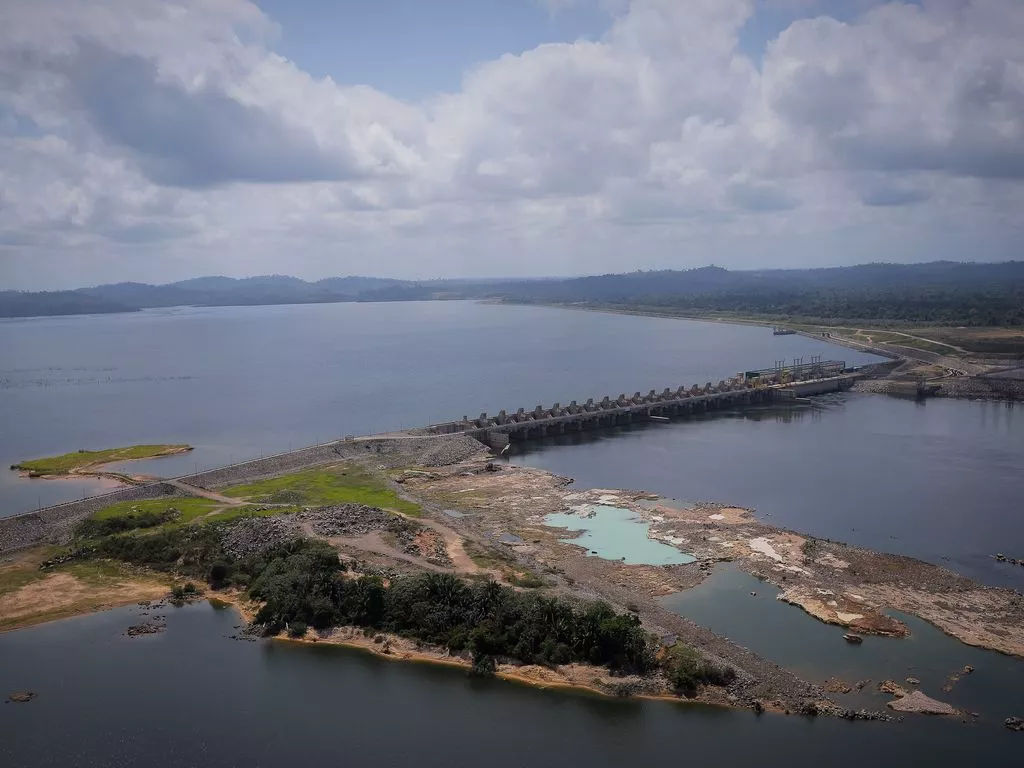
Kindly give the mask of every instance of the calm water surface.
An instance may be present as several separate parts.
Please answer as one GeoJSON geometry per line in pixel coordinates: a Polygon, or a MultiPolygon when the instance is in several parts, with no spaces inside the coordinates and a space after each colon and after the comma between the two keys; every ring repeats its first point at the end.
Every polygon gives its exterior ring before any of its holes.
{"type": "Polygon", "coordinates": [[[584,547],[588,552],[588,556],[596,556],[609,560],[620,560],[628,564],[670,565],[693,562],[695,557],[665,543],[649,538],[648,533],[650,525],[631,510],[607,505],[592,505],[588,514],[554,513],[543,518],[546,525],[565,528],[574,532],[581,532],[579,536],[563,539],[562,542],[584,547]]]}
{"type": "MultiPolygon", "coordinates": [[[[237,615],[201,604],[171,611],[166,634],[130,639],[122,636],[136,609],[125,609],[0,635],[0,694],[28,688],[41,694],[30,704],[0,706],[0,766],[380,765],[607,766],[678,763],[862,766],[866,760],[885,764],[955,766],[1018,759],[1021,741],[989,717],[971,727],[917,717],[899,726],[769,717],[663,704],[598,700],[470,679],[450,670],[385,662],[342,650],[232,641],[237,615]]],[[[860,364],[866,357],[797,336],[775,337],[766,329],[520,307],[427,303],[162,310],[119,316],[0,321],[0,459],[4,466],[20,459],[77,449],[147,442],[188,442],[198,447],[193,455],[147,465],[155,473],[175,474],[341,436],[422,424],[475,413],[708,381],[785,358],[818,354],[860,364]]],[[[752,506],[777,524],[940,561],[993,582],[1012,582],[1013,572],[995,568],[986,555],[1023,541],[1020,505],[1022,428],[1020,411],[970,403],[927,403],[843,396],[814,407],[731,415],[586,436],[577,444],[545,442],[517,458],[575,476],[582,485],[645,488],[683,499],[714,499],[752,506]]],[[[696,592],[692,603],[677,610],[701,614],[707,623],[768,655],[793,651],[794,629],[764,613],[765,628],[719,624],[713,609],[731,603],[696,592]]],[[[21,481],[4,471],[0,483],[0,515],[95,491],[95,485],[21,481]]],[[[953,649],[937,654],[936,671],[973,656],[953,649]]],[[[909,663],[885,650],[893,675],[909,663]]],[[[976,680],[958,683],[967,703],[976,680]]]]}
{"type": "Polygon", "coordinates": [[[806,679],[824,683],[827,678],[839,678],[852,686],[857,681],[869,680],[862,690],[833,696],[844,706],[882,711],[893,697],[879,692],[877,686],[883,680],[892,679],[909,689],[917,688],[964,711],[979,713],[987,724],[1000,723],[1008,716],[1024,710],[1024,660],[991,651],[967,646],[916,617],[895,612],[888,612],[907,624],[912,634],[906,638],[866,636],[862,645],[850,645],[841,638],[847,630],[818,621],[799,608],[777,600],[778,589],[747,574],[735,564],[720,564],[710,578],[697,587],[662,599],[664,606],[799,674],[806,679]],[[953,681],[952,677],[969,664],[975,670],[953,681]],[[907,676],[921,681],[917,686],[905,682],[907,676]]]}
{"type": "Polygon", "coordinates": [[[379,660],[341,649],[298,647],[277,643],[247,643],[229,639],[240,619],[230,610],[215,611],[205,603],[171,611],[165,634],[129,639],[122,632],[137,619],[130,608],[0,635],[0,687],[4,692],[31,688],[40,695],[32,703],[0,705],[0,765],[10,768],[93,766],[248,766],[314,765],[341,766],[532,766],[716,765],[863,766],[866,761],[881,765],[965,766],[994,759],[1005,765],[1019,757],[1020,737],[991,722],[968,726],[917,717],[902,724],[852,723],[723,711],[662,703],[623,702],[541,691],[496,681],[472,681],[459,671],[379,660]]]}
{"type": "MultiPolygon", "coordinates": [[[[0,320],[0,468],[24,459],[76,450],[144,443],[188,442],[197,449],[186,456],[132,465],[136,470],[171,476],[354,434],[365,434],[517,408],[718,380],[750,368],[771,367],[775,360],[817,354],[858,363],[873,359],[853,351],[798,336],[773,337],[770,329],[529,307],[483,305],[469,301],[222,308],[175,308],[116,315],[0,320]]],[[[0,516],[96,492],[98,486],[85,482],[29,482],[4,469],[0,474],[0,516]]]]}
{"type": "Polygon", "coordinates": [[[934,399],[923,403],[894,398],[846,393],[815,398],[812,405],[716,413],[700,418],[570,436],[515,445],[514,460],[573,477],[583,487],[644,489],[682,500],[718,501],[755,508],[759,517],[775,525],[880,550],[918,557],[992,584],[1024,587],[1024,568],[996,562],[991,556],[998,551],[1024,558],[1024,408],[1002,404],[934,399]]]}

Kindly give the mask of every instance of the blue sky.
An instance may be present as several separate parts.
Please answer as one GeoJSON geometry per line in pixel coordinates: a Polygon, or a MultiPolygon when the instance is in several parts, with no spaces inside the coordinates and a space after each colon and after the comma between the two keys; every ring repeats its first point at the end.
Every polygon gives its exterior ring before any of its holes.
{"type": "MultiPolygon", "coordinates": [[[[404,99],[419,99],[441,91],[458,91],[465,69],[508,53],[518,54],[546,43],[565,43],[581,39],[598,40],[606,32],[612,17],[608,5],[596,0],[577,0],[549,5],[540,0],[257,0],[257,4],[282,28],[273,48],[313,75],[330,76],[339,82],[370,85],[404,99]]],[[[870,3],[865,0],[759,0],[756,12],[738,34],[742,51],[759,63],[767,42],[791,25],[794,20],[823,14],[842,20],[852,19],[870,3]]]]}
{"type": "Polygon", "coordinates": [[[306,278],[353,274],[418,277],[562,275],[717,264],[730,268],[825,266],[873,261],[992,260],[1020,258],[1024,216],[1024,1],[1003,0],[336,0],[3,0],[0,17],[0,288],[54,288],[121,280],[161,282],[207,274],[245,275],[287,273],[306,278]]]}

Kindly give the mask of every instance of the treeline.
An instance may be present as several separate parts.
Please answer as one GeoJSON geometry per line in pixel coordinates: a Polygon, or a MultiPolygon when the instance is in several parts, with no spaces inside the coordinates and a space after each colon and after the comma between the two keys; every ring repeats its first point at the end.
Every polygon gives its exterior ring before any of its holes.
{"type": "Polygon", "coordinates": [[[329,278],[311,283],[285,275],[248,278],[206,277],[158,286],[136,283],[123,283],[52,293],[0,292],[0,317],[121,311],[184,305],[221,306],[301,303],[405,301],[437,299],[503,299],[516,302],[567,303],[592,306],[661,307],[684,313],[725,313],[827,321],[858,320],[975,325],[1021,325],[1024,321],[1024,261],[996,263],[937,262],[905,265],[881,263],[822,269],[732,271],[712,266],[686,270],[641,271],[566,279],[405,281],[366,277],[329,278]]]}
{"type": "Polygon", "coordinates": [[[712,267],[685,271],[642,272],[581,278],[570,280],[508,286],[502,297],[516,302],[565,303],[592,307],[657,310],[681,314],[715,314],[838,323],[848,321],[984,326],[1024,326],[1024,261],[989,264],[934,263],[914,265],[871,264],[854,267],[812,270],[773,270],[734,272],[712,267]]]}
{"type": "Polygon", "coordinates": [[[467,582],[449,573],[427,573],[393,578],[386,582],[378,576],[346,576],[335,551],[325,544],[306,542],[298,550],[279,553],[253,582],[249,594],[265,603],[255,621],[277,631],[297,622],[322,630],[337,625],[365,627],[414,638],[456,652],[471,651],[477,664],[487,664],[486,659],[508,658],[523,663],[554,665],[581,662],[608,667],[615,671],[643,674],[655,667],[652,641],[635,615],[615,613],[609,605],[597,601],[580,605],[530,592],[521,593],[494,582],[467,582]]]}
{"type": "MultiPolygon", "coordinates": [[[[102,529],[86,524],[78,528],[79,543],[54,559],[54,565],[73,559],[110,558],[207,582],[211,588],[238,587],[263,604],[254,620],[271,634],[286,630],[295,635],[304,635],[308,627],[321,630],[344,625],[400,635],[471,656],[476,673],[491,674],[500,660],[551,666],[578,662],[607,667],[615,673],[641,674],[662,670],[673,687],[688,696],[704,684],[727,685],[735,678],[735,671],[706,661],[693,650],[680,645],[661,649],[633,613],[618,613],[603,601],[579,602],[506,587],[494,581],[465,580],[448,573],[426,573],[389,578],[349,573],[333,548],[320,540],[294,539],[255,556],[235,558],[222,547],[223,533],[232,522],[166,529],[148,533],[114,533],[94,538],[102,529]]],[[[129,525],[135,529],[154,521],[134,518],[129,525]]]]}
{"type": "Polygon", "coordinates": [[[645,307],[670,310],[683,314],[718,313],[822,322],[862,321],[901,324],[913,323],[922,324],[1015,327],[1024,326],[1024,286],[1000,286],[981,291],[955,287],[909,287],[788,292],[744,292],[689,296],[640,296],[614,303],[619,308],[645,307]]]}

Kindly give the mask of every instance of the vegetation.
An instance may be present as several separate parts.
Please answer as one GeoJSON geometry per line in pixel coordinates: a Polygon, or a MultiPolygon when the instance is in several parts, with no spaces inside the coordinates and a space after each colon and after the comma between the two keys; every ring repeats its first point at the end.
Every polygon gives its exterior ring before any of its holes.
{"type": "Polygon", "coordinates": [[[639,272],[555,281],[527,282],[497,286],[495,295],[516,301],[572,304],[602,308],[645,310],[684,316],[758,317],[768,320],[799,320],[818,323],[914,323],[977,326],[1024,326],[1024,262],[981,264],[936,262],[916,265],[870,264],[835,269],[731,271],[713,267],[684,271],[639,272]]]}
{"type": "MultiPolygon", "coordinates": [[[[120,519],[130,520],[137,519],[143,520],[151,516],[169,515],[168,519],[182,524],[191,522],[208,514],[219,505],[216,501],[200,497],[173,497],[136,501],[120,502],[109,506],[93,514],[87,522],[111,522],[112,526],[108,533],[117,532],[120,519]]],[[[152,527],[147,525],[122,524],[121,531],[135,528],[152,527]]]]}
{"type": "Polygon", "coordinates": [[[606,603],[594,602],[577,605],[561,599],[517,591],[490,581],[482,583],[464,581],[450,574],[432,573],[396,577],[387,582],[376,576],[348,576],[333,549],[322,542],[306,541],[285,546],[272,556],[249,587],[251,596],[264,602],[255,621],[277,632],[298,621],[321,630],[339,624],[359,626],[408,636],[458,652],[469,650],[486,670],[486,657],[511,659],[525,663],[554,664],[582,662],[606,666],[616,671],[642,673],[655,667],[651,639],[635,616],[615,613],[606,603]]]}
{"type": "Polygon", "coordinates": [[[402,512],[414,516],[420,513],[420,507],[414,503],[403,500],[381,478],[350,465],[337,465],[323,469],[315,469],[228,488],[222,492],[231,497],[245,498],[254,503],[265,504],[271,503],[313,505],[355,503],[402,512]]]}
{"type": "Polygon", "coordinates": [[[642,271],[564,279],[497,281],[443,280],[412,282],[359,277],[331,278],[312,283],[285,276],[267,276],[237,280],[222,277],[202,278],[161,286],[127,283],[53,293],[0,292],[0,316],[25,316],[94,311],[128,311],[140,308],[185,305],[215,306],[352,301],[389,301],[482,298],[498,298],[521,302],[566,303],[635,309],[644,308],[684,315],[754,316],[772,320],[803,319],[821,322],[857,321],[942,324],[973,326],[1024,326],[1024,261],[999,263],[864,264],[860,266],[817,269],[730,271],[714,266],[688,270],[642,271]]]}
{"type": "Polygon", "coordinates": [[[685,695],[693,695],[701,685],[709,685],[726,686],[733,682],[736,676],[734,668],[720,666],[706,660],[691,648],[678,643],[668,650],[667,657],[663,665],[671,685],[679,692],[685,695]]]}
{"type": "Polygon", "coordinates": [[[192,450],[189,445],[139,445],[127,447],[91,451],[83,450],[58,456],[24,461],[12,467],[13,469],[41,475],[64,475],[121,461],[153,458],[180,453],[192,450]]]}

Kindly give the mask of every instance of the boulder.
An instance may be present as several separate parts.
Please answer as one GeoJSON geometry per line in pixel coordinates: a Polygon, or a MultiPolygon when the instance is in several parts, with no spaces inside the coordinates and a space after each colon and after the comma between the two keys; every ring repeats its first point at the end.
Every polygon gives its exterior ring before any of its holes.
{"type": "Polygon", "coordinates": [[[1024,720],[1019,717],[1012,716],[1005,719],[1004,726],[1008,729],[1014,731],[1024,731],[1024,720]]]}

